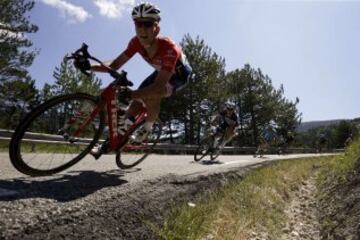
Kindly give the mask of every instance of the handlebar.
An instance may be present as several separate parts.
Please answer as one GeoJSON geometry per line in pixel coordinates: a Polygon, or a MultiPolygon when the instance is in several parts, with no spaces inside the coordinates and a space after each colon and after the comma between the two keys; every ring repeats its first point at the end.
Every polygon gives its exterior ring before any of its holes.
{"type": "MultiPolygon", "coordinates": [[[[71,52],[71,56],[65,58],[69,59],[73,59],[76,61],[83,61],[89,59],[90,59],[98,63],[107,70],[107,71],[117,82],[115,83],[124,86],[133,86],[133,83],[129,80],[126,78],[127,72],[123,71],[120,73],[106,65],[103,62],[96,58],[90,55],[88,51],[88,45],[84,43],[81,44],[83,45],[79,49],[72,53],[71,52]]],[[[91,74],[90,73],[84,70],[80,69],[82,73],[83,73],[89,76],[91,74]]]]}

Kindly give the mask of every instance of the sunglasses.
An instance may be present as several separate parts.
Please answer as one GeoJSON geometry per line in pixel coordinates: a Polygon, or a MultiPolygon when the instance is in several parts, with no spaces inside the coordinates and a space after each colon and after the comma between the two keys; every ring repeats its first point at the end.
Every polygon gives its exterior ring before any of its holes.
{"type": "Polygon", "coordinates": [[[139,28],[143,28],[141,27],[147,28],[151,28],[154,24],[156,22],[152,21],[134,21],[136,27],[139,28]]]}

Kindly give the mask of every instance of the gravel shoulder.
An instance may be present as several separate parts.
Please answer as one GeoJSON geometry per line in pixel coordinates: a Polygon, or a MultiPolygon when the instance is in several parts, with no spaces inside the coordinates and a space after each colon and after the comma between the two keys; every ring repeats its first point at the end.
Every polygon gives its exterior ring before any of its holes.
{"type": "MultiPolygon", "coordinates": [[[[88,191],[93,191],[99,187],[90,186],[100,184],[96,181],[81,181],[91,179],[91,176],[71,182],[73,184],[61,185],[61,181],[56,184],[49,182],[39,184],[37,189],[32,182],[32,191],[25,191],[19,195],[0,198],[0,239],[157,239],[154,230],[162,224],[164,218],[172,207],[185,201],[190,201],[199,196],[214,190],[235,179],[241,179],[249,170],[271,163],[265,162],[248,167],[238,168],[225,172],[208,175],[194,174],[180,176],[175,174],[171,174],[164,177],[135,184],[126,184],[119,178],[118,171],[112,176],[107,173],[107,182],[104,176],[101,183],[109,186],[99,189],[96,194],[88,194],[88,191]]],[[[12,184],[17,184],[15,180],[12,184]]]]}
{"type": "Polygon", "coordinates": [[[315,171],[310,177],[310,178],[302,182],[302,184],[298,191],[295,192],[292,200],[285,209],[285,213],[288,220],[286,225],[283,229],[283,234],[280,239],[283,240],[293,239],[294,240],[320,240],[320,232],[321,226],[319,222],[319,216],[317,196],[318,191],[316,185],[316,180],[317,174],[315,171]]]}

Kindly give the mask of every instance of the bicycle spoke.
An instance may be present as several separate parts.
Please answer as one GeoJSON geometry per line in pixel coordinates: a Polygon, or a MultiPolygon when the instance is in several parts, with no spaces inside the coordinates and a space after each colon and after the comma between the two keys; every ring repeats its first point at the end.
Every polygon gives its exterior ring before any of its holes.
{"type": "Polygon", "coordinates": [[[100,135],[104,122],[103,114],[94,116],[97,118],[91,120],[89,116],[97,105],[93,97],[85,94],[75,94],[73,95],[61,96],[43,104],[36,109],[27,117],[14,134],[15,138],[12,142],[10,157],[15,167],[22,172],[37,175],[43,175],[47,173],[57,172],[73,164],[84,156],[90,149],[100,135]],[[93,121],[99,122],[98,128],[94,127],[93,121]],[[76,131],[77,136],[73,137],[76,131]],[[84,109],[84,104],[86,107],[86,112],[84,109]],[[21,131],[18,135],[17,131],[21,131]],[[77,141],[73,142],[74,138],[77,141]]]}
{"type": "MultiPolygon", "coordinates": [[[[120,152],[117,153],[116,160],[117,165],[121,168],[125,169],[133,167],[141,162],[150,154],[157,143],[161,135],[162,127],[161,123],[157,122],[153,125],[153,129],[151,133],[143,143],[137,143],[131,140],[122,148],[120,152]]],[[[140,131],[143,126],[143,123],[136,128],[132,134],[136,137],[137,132],[140,131]]]]}

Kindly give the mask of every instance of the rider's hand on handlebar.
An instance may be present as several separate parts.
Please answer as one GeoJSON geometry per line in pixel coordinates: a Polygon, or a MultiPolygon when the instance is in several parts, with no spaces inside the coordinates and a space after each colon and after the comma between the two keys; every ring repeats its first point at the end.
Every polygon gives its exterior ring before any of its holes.
{"type": "Polygon", "coordinates": [[[80,57],[75,58],[74,62],[74,66],[83,72],[85,72],[91,69],[91,65],[89,60],[87,58],[79,56],[80,57]]]}

